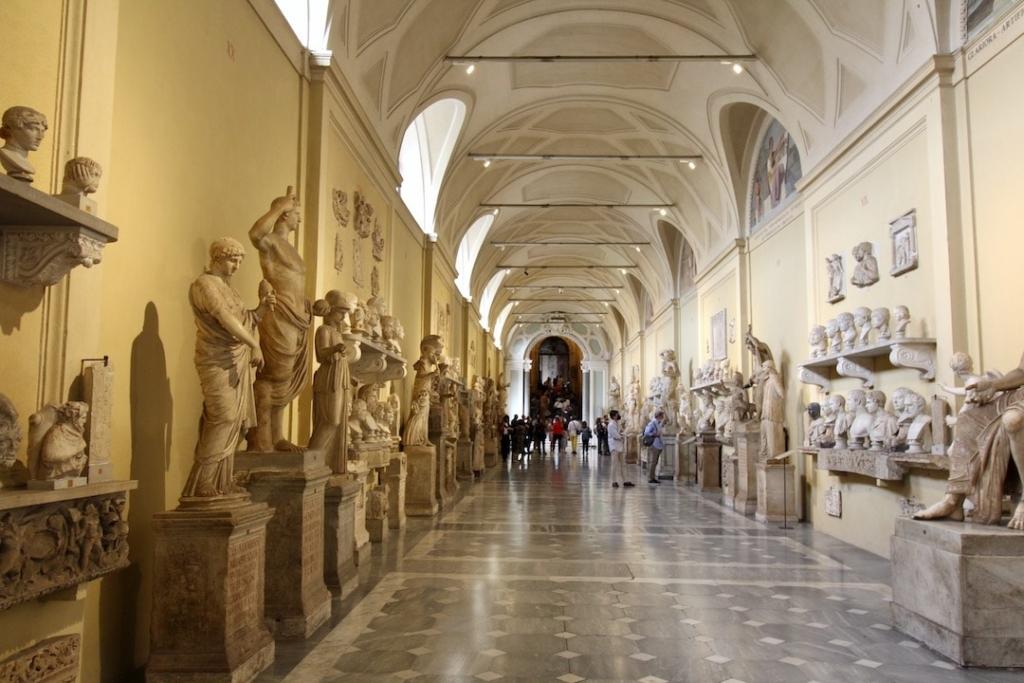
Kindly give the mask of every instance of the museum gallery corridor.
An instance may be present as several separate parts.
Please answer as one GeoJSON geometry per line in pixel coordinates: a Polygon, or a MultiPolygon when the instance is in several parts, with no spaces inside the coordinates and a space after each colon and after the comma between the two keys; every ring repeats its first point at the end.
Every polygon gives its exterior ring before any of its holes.
{"type": "Polygon", "coordinates": [[[277,663],[257,681],[296,683],[379,681],[679,681],[689,683],[815,681],[825,683],[899,681],[1020,681],[1021,673],[954,670],[949,661],[890,628],[888,561],[800,525],[787,531],[743,517],[681,483],[613,490],[608,484],[609,458],[541,457],[535,454],[529,462],[489,471],[485,481],[468,489],[450,512],[433,520],[410,519],[404,530],[373,550],[372,564],[357,592],[335,607],[335,624],[303,643],[279,646],[277,663]]]}

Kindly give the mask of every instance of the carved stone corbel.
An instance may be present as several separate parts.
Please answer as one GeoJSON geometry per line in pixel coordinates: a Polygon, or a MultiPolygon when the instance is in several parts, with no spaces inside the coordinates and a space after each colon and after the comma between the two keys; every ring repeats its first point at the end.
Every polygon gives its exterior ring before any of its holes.
{"type": "Polygon", "coordinates": [[[837,360],[836,369],[837,373],[842,376],[860,379],[866,388],[874,388],[875,384],[874,372],[869,368],[854,361],[847,357],[839,357],[837,360]]]}
{"type": "Polygon", "coordinates": [[[830,391],[831,385],[831,381],[827,375],[809,367],[801,366],[798,375],[800,381],[805,384],[817,386],[826,392],[830,391]]]}
{"type": "Polygon", "coordinates": [[[894,342],[892,346],[889,358],[892,365],[896,367],[904,367],[916,369],[921,373],[921,378],[925,380],[933,380],[935,376],[935,343],[894,342]]]}

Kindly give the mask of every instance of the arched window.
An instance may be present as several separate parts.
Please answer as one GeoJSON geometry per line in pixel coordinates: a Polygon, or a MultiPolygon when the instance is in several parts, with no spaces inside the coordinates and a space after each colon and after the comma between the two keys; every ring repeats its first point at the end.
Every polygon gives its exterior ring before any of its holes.
{"type": "Polygon", "coordinates": [[[399,170],[402,177],[400,195],[425,234],[434,235],[434,218],[441,184],[465,116],[465,106],[460,100],[449,98],[434,103],[420,113],[405,132],[399,154],[399,170]]]}
{"type": "Polygon", "coordinates": [[[456,254],[456,268],[457,274],[455,282],[461,294],[467,299],[471,299],[471,279],[473,267],[488,232],[494,220],[494,215],[489,213],[482,216],[473,223],[463,238],[456,254]]]}
{"type": "Polygon", "coordinates": [[[329,9],[330,0],[276,0],[277,5],[302,44],[313,53],[330,54],[327,50],[331,24],[329,9]]]}
{"type": "Polygon", "coordinates": [[[483,328],[488,331],[490,330],[489,319],[490,310],[497,293],[500,284],[507,274],[508,270],[502,269],[493,276],[484,289],[479,306],[480,314],[480,321],[483,328]]]}
{"type": "Polygon", "coordinates": [[[508,303],[503,308],[498,315],[494,326],[493,337],[498,350],[502,348],[501,338],[502,338],[503,331],[513,307],[513,303],[508,303]]]}

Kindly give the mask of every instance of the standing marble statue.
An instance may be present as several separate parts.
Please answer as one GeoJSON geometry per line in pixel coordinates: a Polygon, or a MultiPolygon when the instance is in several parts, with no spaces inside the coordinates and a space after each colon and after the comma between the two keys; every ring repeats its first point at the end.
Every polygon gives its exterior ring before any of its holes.
{"type": "Polygon", "coordinates": [[[352,402],[351,393],[352,386],[349,365],[351,361],[358,360],[360,353],[359,344],[347,342],[343,334],[343,329],[350,303],[340,291],[332,290],[314,304],[314,313],[325,320],[317,329],[314,336],[314,351],[319,364],[313,379],[313,432],[309,444],[312,449],[330,450],[338,453],[343,460],[347,457],[347,430],[340,427],[347,425],[352,402]]]}
{"type": "MultiPolygon", "coordinates": [[[[665,349],[659,354],[662,361],[659,392],[661,397],[661,403],[660,407],[664,410],[666,423],[663,428],[665,432],[670,434],[678,432],[679,426],[678,418],[679,388],[679,372],[674,349],[665,349]]],[[[653,410],[650,418],[653,418],[653,410]]]]}
{"type": "Polygon", "coordinates": [[[290,186],[285,196],[274,199],[268,212],[258,219],[249,232],[249,238],[258,251],[264,279],[260,284],[261,296],[273,291],[277,304],[259,321],[260,343],[265,362],[257,376],[255,387],[257,422],[255,430],[248,435],[249,449],[255,451],[294,451],[299,449],[287,439],[284,432],[284,412],[290,402],[297,397],[305,385],[308,377],[308,337],[312,322],[311,302],[305,297],[305,268],[301,255],[289,240],[290,233],[297,230],[301,220],[298,201],[290,186]]]}
{"type": "Polygon", "coordinates": [[[610,380],[607,410],[618,410],[621,406],[621,387],[616,377],[612,376],[610,380]]]}
{"type": "Polygon", "coordinates": [[[785,393],[782,379],[776,368],[773,360],[767,358],[762,364],[758,385],[761,391],[762,401],[760,410],[761,422],[760,436],[761,440],[759,456],[762,460],[776,457],[785,451],[785,393]]]}
{"type": "Polygon", "coordinates": [[[14,106],[4,111],[0,125],[0,137],[6,142],[0,150],[0,163],[10,177],[30,183],[34,180],[35,168],[28,160],[28,153],[38,149],[45,136],[48,126],[46,117],[38,111],[26,106],[14,106]]]}
{"type": "Polygon", "coordinates": [[[774,361],[773,355],[768,345],[753,335],[752,326],[748,325],[744,338],[744,346],[751,354],[753,360],[752,385],[753,402],[754,410],[759,412],[762,407],[762,368],[767,361],[774,361]]]}
{"type": "Polygon", "coordinates": [[[413,365],[416,372],[413,384],[409,415],[403,434],[403,441],[406,446],[421,445],[431,445],[428,437],[430,404],[439,400],[438,388],[440,377],[440,361],[443,355],[444,347],[443,339],[438,335],[428,335],[421,340],[420,347],[421,356],[413,365]]]}
{"type": "MultiPolygon", "coordinates": [[[[1024,420],[1024,354],[1018,367],[1001,376],[993,372],[973,376],[966,383],[967,398],[964,408],[956,417],[953,442],[949,449],[950,473],[946,494],[942,500],[916,515],[917,519],[964,519],[963,502],[969,494],[975,505],[971,521],[986,524],[997,524],[1001,521],[1003,496],[1011,458],[1019,478],[1024,478],[1024,420]]],[[[1024,495],[1015,508],[1008,525],[1010,529],[1024,530],[1024,495]]]]}
{"type": "Polygon", "coordinates": [[[196,324],[195,362],[204,398],[199,437],[195,449],[195,460],[182,494],[182,502],[196,498],[214,498],[245,492],[233,483],[233,459],[239,441],[245,430],[255,425],[256,418],[253,391],[253,368],[260,369],[264,364],[264,357],[257,340],[257,323],[275,307],[276,299],[272,292],[265,294],[256,310],[247,310],[241,298],[229,282],[244,258],[244,247],[231,237],[212,242],[208,269],[191,284],[189,298],[196,324]]]}

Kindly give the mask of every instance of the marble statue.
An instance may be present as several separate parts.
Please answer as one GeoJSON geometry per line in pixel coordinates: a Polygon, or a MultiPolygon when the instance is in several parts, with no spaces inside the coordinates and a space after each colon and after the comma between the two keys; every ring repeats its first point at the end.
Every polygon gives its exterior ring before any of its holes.
{"type": "Polygon", "coordinates": [[[761,366],[758,380],[758,384],[761,388],[762,402],[760,410],[761,426],[761,441],[759,455],[761,459],[773,458],[785,452],[785,392],[782,379],[775,367],[774,360],[766,359],[761,366]]]}
{"type": "Polygon", "coordinates": [[[731,379],[726,381],[726,388],[729,393],[725,401],[725,423],[718,422],[718,431],[726,441],[731,441],[734,430],[739,423],[752,419],[760,407],[748,401],[742,375],[739,371],[732,373],[731,379]]]}
{"type": "Polygon", "coordinates": [[[835,404],[830,400],[837,395],[833,395],[821,405],[821,422],[819,428],[817,444],[820,448],[831,448],[835,446],[835,431],[836,413],[834,407],[835,404]]]}
{"type": "Polygon", "coordinates": [[[759,413],[762,407],[761,369],[766,361],[774,361],[773,355],[768,345],[753,335],[752,326],[748,325],[744,338],[744,346],[751,353],[753,360],[753,366],[751,375],[752,399],[753,408],[752,413],[759,413]]]}
{"type": "Polygon", "coordinates": [[[881,390],[873,390],[866,393],[865,410],[873,418],[870,430],[871,451],[880,451],[887,450],[891,447],[898,428],[898,421],[896,416],[886,410],[886,395],[881,390]]]}
{"type": "Polygon", "coordinates": [[[384,300],[380,297],[372,295],[365,305],[366,312],[365,327],[370,337],[374,340],[381,340],[383,336],[382,331],[382,316],[386,315],[386,306],[384,300]]]}
{"type": "Polygon", "coordinates": [[[836,354],[842,351],[842,332],[840,328],[838,319],[829,319],[825,325],[828,339],[829,351],[830,354],[836,354]]]}
{"type": "Polygon", "coordinates": [[[251,451],[295,451],[299,448],[285,437],[284,414],[287,407],[299,394],[306,384],[309,365],[308,338],[312,322],[311,302],[305,297],[306,273],[302,257],[289,240],[290,233],[297,230],[301,220],[299,205],[293,190],[290,186],[285,195],[274,199],[269,210],[255,222],[249,232],[250,241],[258,251],[264,280],[260,284],[261,297],[268,292],[274,292],[276,303],[259,321],[260,344],[265,363],[258,372],[254,389],[257,413],[257,424],[247,439],[251,451]]]}
{"type": "Polygon", "coordinates": [[[902,339],[906,337],[906,330],[910,321],[910,313],[908,307],[904,305],[899,305],[894,307],[892,312],[893,326],[892,337],[898,339],[902,339]]]}
{"type": "Polygon", "coordinates": [[[331,450],[336,445],[336,451],[347,459],[347,433],[340,425],[347,425],[351,406],[351,377],[348,363],[359,358],[359,347],[346,342],[343,332],[343,324],[348,311],[348,303],[339,290],[332,290],[314,304],[314,314],[324,318],[324,323],[317,328],[314,337],[314,350],[319,366],[313,376],[313,431],[309,446],[314,449],[331,450]],[[334,444],[340,438],[341,443],[334,444]]]}
{"type": "Polygon", "coordinates": [[[877,260],[873,253],[873,246],[871,242],[861,242],[854,247],[852,251],[854,258],[857,262],[851,279],[851,283],[861,288],[873,285],[879,281],[879,270],[877,260]]]}
{"type": "MultiPolygon", "coordinates": [[[[998,524],[1001,520],[1003,496],[1013,485],[1007,480],[1014,469],[1019,480],[1024,469],[1024,355],[1017,367],[1005,374],[989,371],[981,375],[971,375],[971,359],[964,354],[954,360],[961,375],[970,377],[965,385],[966,401],[955,421],[953,441],[949,449],[950,471],[945,498],[915,515],[917,519],[964,519],[963,502],[969,495],[975,505],[970,521],[985,524],[998,524]],[[1016,467],[1008,467],[1011,459],[1016,467]]],[[[1008,527],[1017,530],[1024,530],[1024,496],[1015,505],[1008,527]]]]}
{"type": "Polygon", "coordinates": [[[855,450],[866,448],[870,445],[870,434],[875,417],[866,411],[866,403],[867,395],[863,389],[851,390],[847,403],[849,407],[847,411],[851,416],[848,440],[848,448],[855,450]]]}
{"type": "Polygon", "coordinates": [[[641,411],[642,403],[641,392],[642,392],[638,366],[633,366],[631,379],[625,409],[625,432],[632,435],[642,429],[641,420],[641,411]]]}
{"type": "Polygon", "coordinates": [[[361,336],[366,336],[369,334],[367,322],[367,310],[365,304],[356,299],[349,316],[351,329],[351,333],[361,336]]]}
{"type": "MultiPolygon", "coordinates": [[[[660,398],[660,404],[655,409],[660,408],[665,411],[666,423],[663,428],[666,433],[672,433],[678,430],[677,407],[679,400],[679,372],[674,349],[665,349],[659,354],[662,361],[661,368],[661,374],[659,378],[658,394],[660,398]]],[[[653,409],[649,415],[653,418],[653,409]]]]}
{"type": "Polygon", "coordinates": [[[828,351],[828,339],[825,326],[820,325],[814,325],[809,332],[808,342],[811,347],[811,358],[821,358],[826,356],[828,351]]]}
{"type": "Polygon", "coordinates": [[[700,403],[697,424],[697,430],[701,433],[716,432],[715,419],[715,406],[711,394],[707,392],[703,392],[698,395],[700,403]]]}
{"type": "Polygon", "coordinates": [[[848,351],[854,348],[857,336],[857,331],[855,325],[855,320],[853,314],[845,312],[838,314],[837,319],[842,339],[842,345],[841,347],[843,351],[848,351]]]}
{"type": "Polygon", "coordinates": [[[47,405],[29,418],[28,466],[30,479],[47,481],[81,476],[88,461],[86,450],[85,431],[89,405],[79,401],[71,401],[59,406],[47,405]]]}
{"type": "Polygon", "coordinates": [[[210,260],[207,270],[190,285],[189,296],[197,330],[194,359],[204,399],[194,463],[183,490],[182,498],[213,498],[246,492],[233,484],[233,459],[240,437],[257,422],[253,391],[253,366],[258,370],[264,366],[264,357],[257,339],[257,324],[276,304],[275,292],[266,292],[256,310],[247,310],[240,296],[231,286],[231,279],[244,258],[244,247],[232,238],[222,238],[212,243],[209,250],[210,260]]]}
{"type": "Polygon", "coordinates": [[[869,336],[871,329],[871,310],[866,307],[858,307],[853,310],[854,324],[857,333],[855,342],[855,346],[860,347],[867,346],[869,342],[869,336]]]}
{"type": "Polygon", "coordinates": [[[402,330],[399,320],[391,315],[384,315],[380,317],[381,327],[381,338],[387,348],[394,353],[401,354],[402,351],[400,343],[401,339],[404,338],[404,330],[402,330]],[[399,335],[401,329],[401,338],[399,335]]]}
{"type": "Polygon", "coordinates": [[[87,157],[77,157],[67,161],[65,165],[61,192],[57,197],[64,201],[90,213],[95,213],[97,204],[86,195],[95,193],[98,189],[100,179],[102,175],[102,168],[99,163],[87,157]]]}
{"type": "Polygon", "coordinates": [[[844,298],[844,266],[841,254],[832,254],[826,258],[826,264],[828,280],[828,287],[827,300],[832,303],[838,302],[844,298]]]}
{"type": "Polygon", "coordinates": [[[0,394],[0,472],[13,468],[17,460],[18,452],[22,438],[22,433],[18,422],[19,416],[17,411],[13,404],[7,396],[0,394]]]}
{"type": "Polygon", "coordinates": [[[882,307],[874,309],[871,313],[870,319],[871,327],[876,332],[876,340],[880,342],[887,341],[891,338],[890,321],[890,312],[888,308],[882,307]]]}
{"type": "Polygon", "coordinates": [[[807,418],[804,445],[808,447],[817,447],[821,445],[824,420],[821,415],[821,403],[813,402],[807,405],[807,418]]]}
{"type": "Polygon", "coordinates": [[[4,111],[0,125],[0,137],[6,141],[0,152],[0,163],[10,177],[30,183],[34,180],[35,168],[28,160],[28,153],[38,150],[48,128],[46,116],[36,110],[26,106],[14,106],[4,111]]]}
{"type": "Polygon", "coordinates": [[[397,393],[395,383],[392,382],[387,402],[388,404],[391,417],[390,430],[391,434],[396,437],[400,437],[401,401],[397,393]]]}
{"type": "Polygon", "coordinates": [[[676,419],[680,434],[686,436],[694,434],[692,395],[689,391],[683,390],[680,395],[676,419]]]}
{"type": "Polygon", "coordinates": [[[443,356],[444,348],[443,339],[438,335],[428,335],[420,341],[420,357],[413,366],[416,373],[413,384],[409,418],[406,422],[403,441],[406,446],[415,445],[430,445],[428,437],[429,413],[431,404],[439,402],[438,388],[441,370],[440,362],[443,356]]]}
{"type": "Polygon", "coordinates": [[[831,440],[831,446],[836,448],[843,449],[848,447],[851,427],[856,416],[857,405],[853,405],[853,410],[847,410],[845,397],[839,394],[835,394],[828,397],[827,405],[832,419],[831,440]]]}

